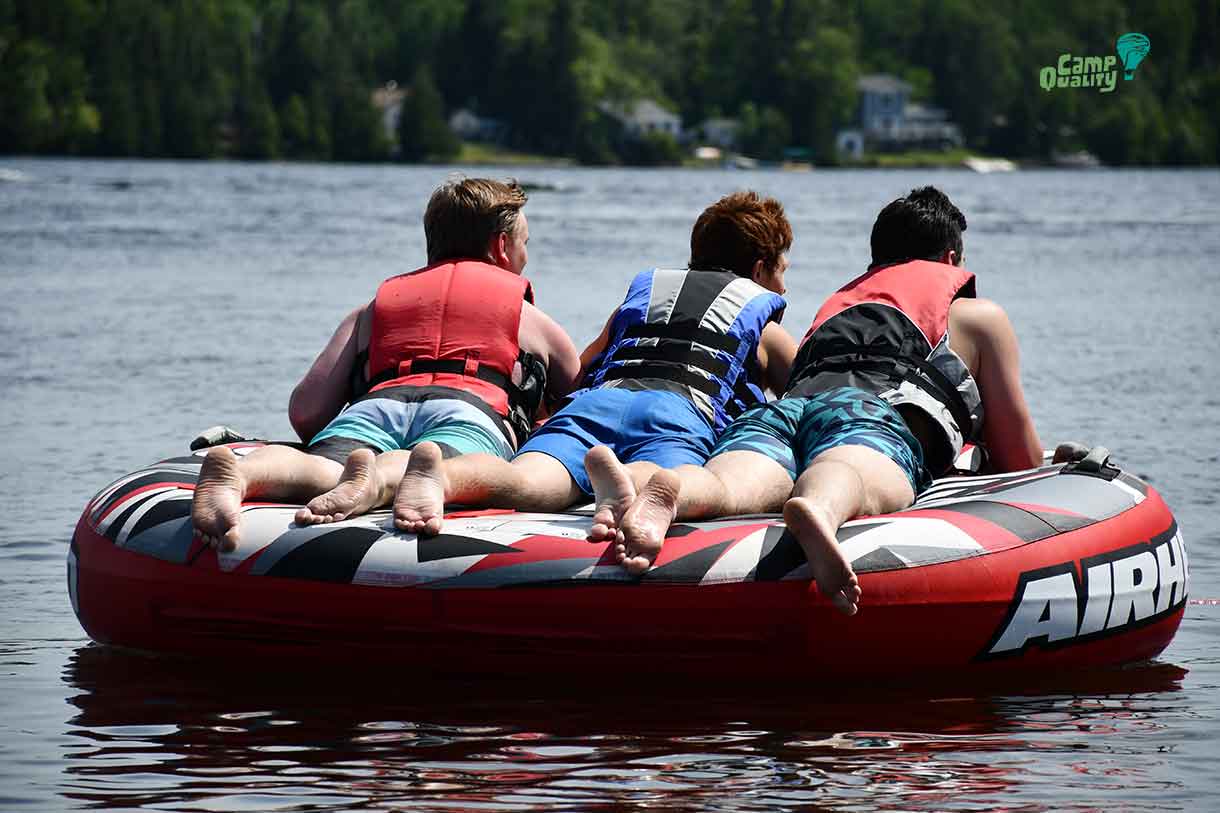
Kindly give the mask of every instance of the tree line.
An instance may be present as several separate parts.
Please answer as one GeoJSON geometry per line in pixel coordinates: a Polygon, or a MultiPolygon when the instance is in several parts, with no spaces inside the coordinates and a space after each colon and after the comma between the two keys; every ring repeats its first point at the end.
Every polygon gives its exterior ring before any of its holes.
{"type": "Polygon", "coordinates": [[[503,123],[503,146],[592,163],[673,161],[680,153],[666,136],[627,139],[602,105],[649,98],[679,114],[688,126],[713,117],[738,118],[743,151],[766,159],[797,147],[821,163],[835,162],[834,134],[856,118],[858,77],[872,73],[891,73],[912,85],[914,100],[946,108],[971,149],[1030,160],[1086,148],[1110,164],[1216,164],[1220,158],[1220,5],[1211,0],[1096,0],[1081,4],[1050,0],[846,0],[99,0],[0,0],[0,152],[110,156],[278,158],[351,161],[452,158],[459,145],[445,121],[459,107],[503,123]],[[1135,78],[1108,95],[1085,89],[1042,90],[1037,72],[1063,55],[1112,55],[1117,36],[1130,30],[1145,33],[1153,46],[1135,78]],[[387,134],[371,92],[392,80],[406,91],[399,132],[387,134]]]}

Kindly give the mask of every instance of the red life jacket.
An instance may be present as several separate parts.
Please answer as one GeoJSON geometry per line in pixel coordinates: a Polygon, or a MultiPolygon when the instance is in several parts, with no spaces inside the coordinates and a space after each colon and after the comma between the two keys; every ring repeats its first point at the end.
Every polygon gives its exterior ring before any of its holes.
{"type": "Polygon", "coordinates": [[[827,320],[854,305],[865,302],[875,302],[887,304],[903,312],[924,334],[931,346],[935,348],[948,330],[948,307],[960,296],[973,297],[975,274],[962,268],[938,262],[915,260],[909,262],[873,268],[840,289],[823,304],[802,341],[806,340],[827,320]]]}
{"type": "Polygon", "coordinates": [[[509,416],[513,369],[520,355],[518,336],[523,302],[533,302],[532,287],[523,277],[479,260],[446,261],[386,280],[380,285],[373,303],[368,361],[369,393],[394,386],[447,387],[475,395],[501,416],[509,416]]]}
{"type": "Polygon", "coordinates": [[[786,394],[802,397],[842,386],[853,386],[874,393],[897,408],[906,417],[910,409],[923,413],[940,432],[924,450],[929,470],[936,476],[951,464],[964,443],[980,435],[984,413],[977,386],[966,365],[948,346],[949,307],[957,297],[975,297],[974,275],[964,269],[939,262],[916,260],[871,269],[833,294],[819,310],[798,351],[786,394]]]}

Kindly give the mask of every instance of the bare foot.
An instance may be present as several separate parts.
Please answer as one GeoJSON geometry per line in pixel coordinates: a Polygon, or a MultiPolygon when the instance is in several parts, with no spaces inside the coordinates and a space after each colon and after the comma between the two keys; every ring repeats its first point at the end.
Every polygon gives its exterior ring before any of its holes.
{"type": "Polygon", "coordinates": [[[192,524],[200,538],[211,547],[225,552],[235,550],[239,537],[240,510],[245,491],[245,481],[240,471],[237,457],[228,447],[218,446],[209,450],[202,464],[192,501],[191,516],[192,524]]]}
{"type": "Polygon", "coordinates": [[[370,511],[389,500],[384,481],[375,464],[375,455],[371,450],[363,448],[353,450],[347,459],[338,484],[332,489],[309,501],[305,507],[296,512],[295,521],[300,525],[336,522],[370,511]]]}
{"type": "Polygon", "coordinates": [[[445,487],[441,450],[435,443],[425,442],[413,448],[407,468],[398,486],[393,504],[394,524],[398,529],[419,535],[434,535],[440,532],[443,519],[445,487]]]}
{"type": "Polygon", "coordinates": [[[636,491],[630,473],[609,448],[604,446],[594,446],[585,456],[585,467],[594,490],[595,511],[588,535],[589,542],[604,542],[613,541],[619,536],[617,530],[624,513],[636,498],[636,491]]]}
{"type": "Polygon", "coordinates": [[[649,569],[662,548],[666,534],[676,515],[680,484],[677,474],[669,470],[661,469],[654,474],[622,517],[621,524],[622,541],[616,552],[616,560],[632,575],[640,575],[649,569]]]}
{"type": "Polygon", "coordinates": [[[796,497],[785,502],[783,513],[786,525],[799,542],[809,562],[815,580],[822,594],[830,598],[835,607],[847,615],[854,615],[857,611],[861,593],[857,577],[838,543],[834,523],[824,510],[807,499],[796,497]]]}

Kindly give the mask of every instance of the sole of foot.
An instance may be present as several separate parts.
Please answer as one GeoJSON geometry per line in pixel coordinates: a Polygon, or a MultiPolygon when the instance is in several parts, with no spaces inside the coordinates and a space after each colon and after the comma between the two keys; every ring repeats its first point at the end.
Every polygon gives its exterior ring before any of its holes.
{"type": "Polygon", "coordinates": [[[440,532],[443,522],[445,489],[441,450],[434,443],[422,443],[413,449],[405,472],[397,488],[393,504],[394,526],[400,530],[419,535],[434,535],[440,532]]]}
{"type": "Polygon", "coordinates": [[[209,547],[225,552],[235,550],[240,536],[240,513],[245,490],[245,481],[241,474],[238,457],[227,447],[219,446],[210,450],[203,461],[192,501],[191,520],[196,533],[209,547]]]}

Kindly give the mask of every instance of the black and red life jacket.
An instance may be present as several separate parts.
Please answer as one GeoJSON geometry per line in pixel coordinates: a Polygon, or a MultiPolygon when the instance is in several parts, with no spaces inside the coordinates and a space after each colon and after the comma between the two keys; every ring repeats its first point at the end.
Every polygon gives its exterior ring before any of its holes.
{"type": "Polygon", "coordinates": [[[920,425],[933,427],[935,438],[923,437],[926,468],[936,476],[952,465],[964,443],[980,436],[984,411],[977,386],[967,366],[949,346],[949,307],[957,297],[975,297],[975,275],[961,268],[938,262],[915,260],[873,268],[836,292],[821,306],[797,353],[787,394],[793,396],[809,395],[842,386],[854,386],[880,396],[907,418],[912,410],[922,413],[920,425]]]}

